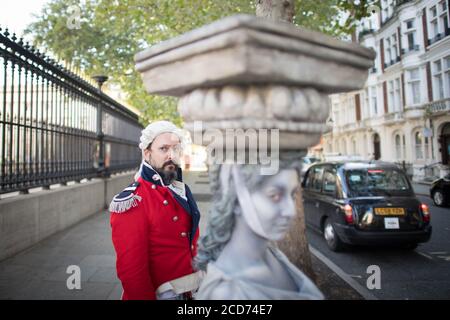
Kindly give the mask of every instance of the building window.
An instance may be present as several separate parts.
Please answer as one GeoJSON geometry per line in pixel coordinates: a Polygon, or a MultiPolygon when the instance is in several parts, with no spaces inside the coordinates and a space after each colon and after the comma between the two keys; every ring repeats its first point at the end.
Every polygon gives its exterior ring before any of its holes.
{"type": "Polygon", "coordinates": [[[398,45],[397,40],[397,34],[395,33],[389,37],[386,38],[385,46],[386,46],[385,50],[386,66],[389,66],[393,64],[398,61],[399,61],[398,45]]]}
{"type": "Polygon", "coordinates": [[[348,121],[350,123],[355,123],[356,121],[356,103],[355,96],[351,96],[348,101],[349,103],[349,109],[350,115],[348,121]]]}
{"type": "Polygon", "coordinates": [[[410,32],[407,34],[408,44],[408,50],[410,51],[415,50],[415,32],[410,32]]]}
{"type": "Polygon", "coordinates": [[[415,147],[415,157],[417,160],[422,159],[424,159],[423,154],[423,136],[421,132],[420,131],[416,131],[414,135],[415,147]]]}
{"type": "Polygon", "coordinates": [[[398,78],[387,82],[389,83],[388,84],[388,100],[389,112],[396,112],[400,111],[401,107],[401,90],[400,79],[398,78]]]}
{"type": "Polygon", "coordinates": [[[343,108],[342,112],[344,117],[342,122],[343,124],[347,124],[349,121],[348,114],[349,106],[348,97],[345,97],[343,101],[343,108]]]}
{"type": "Polygon", "coordinates": [[[419,104],[421,100],[420,89],[420,72],[419,68],[418,68],[407,71],[407,75],[408,89],[410,94],[408,95],[412,98],[411,99],[410,103],[414,105],[419,104]]]}
{"type": "Polygon", "coordinates": [[[394,61],[396,60],[398,56],[397,49],[397,36],[395,33],[392,37],[392,46],[391,50],[392,54],[392,60],[394,61]]]}
{"type": "Polygon", "coordinates": [[[403,134],[397,133],[395,136],[394,141],[395,139],[395,152],[396,160],[402,160],[406,158],[406,152],[405,137],[403,134]]]}
{"type": "Polygon", "coordinates": [[[431,23],[431,29],[433,32],[433,37],[437,37],[437,36],[439,33],[438,23],[437,19],[434,19],[431,23]]]}
{"type": "Polygon", "coordinates": [[[401,87],[400,78],[397,78],[395,81],[395,100],[394,111],[397,112],[401,110],[401,87]]]}
{"type": "Polygon", "coordinates": [[[434,6],[430,8],[430,10],[431,18],[435,18],[437,15],[437,11],[436,6],[434,6]]]}
{"type": "Polygon", "coordinates": [[[388,110],[388,112],[392,112],[395,110],[394,101],[394,81],[392,80],[390,81],[388,81],[388,106],[390,110],[388,110]]]}
{"type": "Polygon", "coordinates": [[[369,96],[369,89],[367,88],[365,88],[364,93],[364,111],[362,117],[363,119],[366,118],[370,117],[370,113],[369,96]]]}
{"type": "Polygon", "coordinates": [[[418,46],[416,46],[416,36],[415,19],[412,19],[405,21],[405,31],[404,33],[406,37],[407,41],[407,51],[418,50],[418,46]]]}
{"type": "Polygon", "coordinates": [[[398,134],[396,135],[395,136],[395,152],[396,158],[397,160],[402,159],[402,151],[401,138],[399,134],[398,134]]]}
{"type": "Polygon", "coordinates": [[[450,56],[446,57],[433,62],[432,66],[433,82],[433,96],[434,100],[438,100],[450,97],[450,56]]]}
{"type": "Polygon", "coordinates": [[[388,0],[383,0],[382,5],[383,10],[382,21],[385,22],[389,17],[389,7],[388,0]]]}
{"type": "Polygon", "coordinates": [[[432,32],[431,36],[434,38],[436,37],[439,32],[439,29],[437,15],[437,11],[436,6],[434,6],[430,8],[430,29],[432,32]]]}
{"type": "Polygon", "coordinates": [[[385,52],[386,57],[386,61],[388,65],[390,64],[393,59],[392,60],[391,51],[391,42],[390,38],[387,38],[386,41],[386,54],[385,52]]]}
{"type": "Polygon", "coordinates": [[[446,97],[450,97],[450,56],[446,56],[448,57],[444,58],[445,64],[445,68],[444,73],[445,71],[446,87],[446,97]]]}
{"type": "Polygon", "coordinates": [[[442,0],[437,5],[430,8],[429,11],[430,17],[429,28],[431,31],[431,39],[430,44],[440,40],[449,34],[448,21],[448,16],[447,14],[448,10],[446,0],[442,0]]]}
{"type": "Polygon", "coordinates": [[[410,19],[412,20],[405,21],[407,31],[408,30],[413,29],[414,27],[414,19],[410,19]]]}
{"type": "Polygon", "coordinates": [[[388,1],[389,5],[389,9],[388,13],[389,17],[392,16],[394,10],[394,6],[395,6],[394,0],[390,0],[388,1]]]}
{"type": "Polygon", "coordinates": [[[406,146],[405,135],[402,135],[402,145],[403,155],[403,159],[407,158],[406,157],[406,146]]]}
{"type": "Polygon", "coordinates": [[[439,23],[442,34],[445,35],[447,34],[448,27],[448,23],[447,10],[446,0],[444,0],[439,3],[439,23]]]}
{"type": "Polygon", "coordinates": [[[371,96],[372,112],[373,115],[377,115],[378,114],[377,97],[377,90],[376,86],[372,86],[370,92],[371,92],[371,96]]]}

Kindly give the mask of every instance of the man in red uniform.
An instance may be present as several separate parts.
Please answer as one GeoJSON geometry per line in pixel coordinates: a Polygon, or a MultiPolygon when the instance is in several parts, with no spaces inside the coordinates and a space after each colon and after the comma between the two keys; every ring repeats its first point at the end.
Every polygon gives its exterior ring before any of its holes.
{"type": "Polygon", "coordinates": [[[199,273],[192,269],[192,261],[196,253],[199,233],[198,226],[200,215],[197,205],[188,186],[181,182],[179,163],[181,154],[183,137],[180,130],[172,123],[165,121],[158,121],[147,126],[142,132],[140,147],[143,155],[143,161],[134,183],[115,196],[110,205],[112,234],[112,239],[117,255],[116,265],[118,277],[122,281],[123,291],[122,299],[189,299],[199,286],[199,273]]]}

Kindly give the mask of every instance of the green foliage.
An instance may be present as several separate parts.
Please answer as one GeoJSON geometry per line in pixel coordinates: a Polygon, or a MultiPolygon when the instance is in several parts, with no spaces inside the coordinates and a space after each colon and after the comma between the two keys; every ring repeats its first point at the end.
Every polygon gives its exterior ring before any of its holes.
{"type": "MultiPolygon", "coordinates": [[[[30,24],[25,33],[32,35],[35,45],[47,51],[48,47],[58,58],[69,62],[89,75],[100,74],[108,75],[111,82],[119,84],[128,95],[127,102],[142,111],[142,124],[158,119],[168,119],[180,124],[181,120],[176,110],[176,99],[150,95],[146,93],[139,74],[135,71],[133,58],[136,53],[149,46],[227,16],[240,13],[255,14],[255,2],[248,0],[84,0],[51,0],[45,6],[35,22],[30,24]],[[76,4],[80,9],[80,29],[68,29],[68,21],[73,14],[67,9],[76,4]]],[[[293,22],[297,25],[327,33],[338,37],[354,31],[356,21],[369,14],[366,10],[370,1],[320,0],[296,0],[296,14],[293,22]],[[346,20],[341,17],[342,10],[351,13],[346,20]]]]}

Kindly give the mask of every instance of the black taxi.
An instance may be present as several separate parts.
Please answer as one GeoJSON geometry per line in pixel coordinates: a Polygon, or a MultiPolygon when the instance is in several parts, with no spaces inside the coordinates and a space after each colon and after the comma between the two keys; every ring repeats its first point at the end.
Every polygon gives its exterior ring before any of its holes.
{"type": "Polygon", "coordinates": [[[332,251],[340,251],[348,245],[395,245],[410,249],[415,249],[419,243],[429,241],[432,231],[429,208],[416,197],[407,175],[395,164],[378,161],[356,161],[354,162],[329,162],[313,164],[307,171],[302,182],[305,216],[307,225],[322,232],[328,246],[332,251]]]}

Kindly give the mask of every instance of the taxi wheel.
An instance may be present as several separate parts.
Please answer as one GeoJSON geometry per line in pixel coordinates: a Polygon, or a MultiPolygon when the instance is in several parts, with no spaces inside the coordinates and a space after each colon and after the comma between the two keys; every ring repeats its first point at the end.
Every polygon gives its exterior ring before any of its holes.
{"type": "Polygon", "coordinates": [[[344,249],[344,244],[339,237],[335,231],[330,219],[328,217],[326,221],[325,221],[323,233],[325,240],[329,249],[336,252],[341,251],[344,249]]]}
{"type": "Polygon", "coordinates": [[[440,190],[435,190],[433,194],[433,201],[436,206],[444,206],[445,204],[445,198],[443,192],[440,190]]]}

